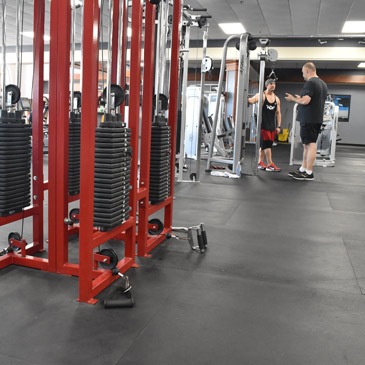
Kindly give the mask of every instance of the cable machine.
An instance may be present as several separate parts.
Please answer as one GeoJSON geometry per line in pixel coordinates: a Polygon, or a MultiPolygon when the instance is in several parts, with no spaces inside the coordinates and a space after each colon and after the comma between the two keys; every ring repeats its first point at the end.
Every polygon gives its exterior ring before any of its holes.
{"type": "MultiPolygon", "coordinates": [[[[320,132],[317,139],[317,149],[316,158],[313,165],[325,167],[335,167],[335,157],[337,137],[339,107],[330,101],[326,101],[324,109],[323,121],[320,132]]],[[[295,104],[293,110],[292,128],[290,134],[291,149],[290,152],[290,159],[289,163],[290,165],[302,163],[303,155],[303,148],[300,137],[300,122],[296,120],[297,114],[298,104],[295,104]]]]}
{"type": "Polygon", "coordinates": [[[156,10],[160,20],[161,15],[167,13],[167,9],[170,5],[168,1],[154,1],[146,2],[145,28],[151,31],[145,31],[144,65],[150,69],[155,68],[155,86],[154,107],[152,98],[154,83],[153,74],[144,71],[143,89],[142,120],[140,166],[140,184],[138,192],[139,212],[138,220],[137,251],[138,256],[146,256],[154,248],[166,239],[166,235],[171,233],[173,206],[173,196],[176,141],[175,143],[178,99],[179,49],[180,45],[181,0],[173,2],[171,51],[169,99],[162,95],[160,86],[164,84],[163,80],[165,76],[165,57],[160,58],[159,54],[166,54],[162,50],[166,45],[166,39],[157,28],[156,37],[153,32],[156,10]],[[150,216],[162,210],[164,211],[164,223],[155,218],[149,220],[150,216]],[[168,119],[164,116],[168,108],[168,119]],[[156,55],[153,53],[156,48],[156,55]]]}
{"type": "MultiPolygon", "coordinates": [[[[183,18],[182,37],[181,44],[183,48],[181,50],[181,61],[180,86],[181,90],[178,104],[181,108],[181,124],[178,136],[181,135],[178,144],[179,148],[177,156],[178,162],[178,181],[183,182],[200,181],[201,142],[202,138],[202,127],[204,108],[204,89],[206,72],[211,71],[213,64],[211,58],[206,56],[209,25],[207,21],[212,16],[194,15],[189,12],[206,11],[208,9],[200,9],[185,5],[183,12],[183,18]],[[188,81],[190,46],[190,36],[192,27],[202,29],[203,33],[203,49],[200,77],[200,87],[187,88],[188,81]],[[185,168],[185,157],[196,160],[195,172],[190,172],[190,180],[183,180],[183,172],[185,168]],[[190,105],[189,113],[189,117],[187,114],[188,105],[190,105]]],[[[211,125],[205,127],[211,131],[211,125]]]]}
{"type": "Polygon", "coordinates": [[[44,252],[43,233],[43,193],[47,186],[43,181],[43,85],[44,21],[45,11],[44,2],[40,1],[34,3],[34,17],[33,21],[34,33],[33,54],[34,59],[33,90],[33,125],[26,124],[23,118],[21,109],[18,104],[20,96],[20,81],[21,69],[19,60],[21,55],[20,44],[21,40],[20,33],[20,25],[24,10],[20,6],[20,0],[17,0],[16,21],[17,35],[16,39],[17,85],[6,85],[6,17],[7,1],[3,0],[2,5],[2,105],[0,120],[0,170],[1,174],[0,185],[0,225],[5,225],[12,222],[21,221],[22,228],[24,219],[33,217],[33,242],[28,242],[17,232],[11,232],[8,237],[9,246],[0,253],[0,269],[13,264],[45,270],[51,270],[52,258],[47,259],[33,256],[35,253],[44,252]],[[29,142],[31,134],[33,143],[29,142]],[[32,175],[30,172],[32,164],[32,175]]]}

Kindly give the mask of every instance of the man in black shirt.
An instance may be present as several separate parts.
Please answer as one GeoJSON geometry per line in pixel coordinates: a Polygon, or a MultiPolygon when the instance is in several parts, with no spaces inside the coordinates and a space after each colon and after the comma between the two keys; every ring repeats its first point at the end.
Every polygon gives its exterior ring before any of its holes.
{"type": "Polygon", "coordinates": [[[314,176],[312,171],[317,149],[316,143],[321,126],[323,122],[324,106],[327,94],[327,86],[324,81],[319,78],[316,73],[316,66],[311,62],[307,62],[302,69],[303,77],[306,82],[304,85],[300,95],[293,95],[286,93],[285,99],[291,102],[295,102],[299,104],[298,109],[297,119],[300,123],[300,134],[304,149],[302,166],[296,172],[289,172],[289,176],[297,180],[313,180],[314,176]]]}

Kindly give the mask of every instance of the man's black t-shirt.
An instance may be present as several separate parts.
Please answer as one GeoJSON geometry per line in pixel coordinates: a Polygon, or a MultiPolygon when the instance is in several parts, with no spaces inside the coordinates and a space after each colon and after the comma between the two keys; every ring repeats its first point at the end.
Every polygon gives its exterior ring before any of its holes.
{"type": "Polygon", "coordinates": [[[298,112],[297,119],[301,124],[314,123],[322,124],[323,122],[324,106],[327,94],[327,86],[324,81],[317,77],[312,77],[305,83],[302,90],[300,94],[301,97],[307,95],[311,97],[310,103],[306,105],[298,105],[298,112]]]}

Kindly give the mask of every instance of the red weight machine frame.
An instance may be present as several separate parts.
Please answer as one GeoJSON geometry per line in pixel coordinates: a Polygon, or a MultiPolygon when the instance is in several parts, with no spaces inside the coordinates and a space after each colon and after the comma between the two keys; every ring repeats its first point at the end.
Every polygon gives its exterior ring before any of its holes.
{"type": "MultiPolygon", "coordinates": [[[[84,0],[83,52],[84,56],[83,64],[80,185],[80,196],[68,197],[68,156],[70,31],[71,6],[69,1],[55,0],[51,2],[50,56],[49,135],[49,179],[45,183],[43,171],[43,89],[45,0],[34,1],[34,47],[33,132],[32,162],[33,170],[33,204],[22,212],[6,217],[0,217],[0,226],[33,216],[33,242],[17,252],[8,253],[0,258],[0,269],[13,264],[79,277],[79,301],[93,304],[97,302],[94,297],[119,277],[108,270],[98,268],[98,263],[106,258],[93,251],[96,247],[113,238],[125,241],[125,256],[118,263],[117,267],[122,274],[135,265],[135,254],[137,208],[139,208],[138,255],[144,256],[165,239],[164,233],[171,232],[173,203],[173,189],[175,161],[175,143],[177,111],[178,75],[181,16],[181,0],[175,1],[174,5],[171,68],[169,124],[171,128],[171,159],[170,164],[171,194],[165,201],[157,205],[149,205],[149,180],[151,133],[151,118],[153,87],[153,72],[145,72],[142,113],[140,189],[137,182],[138,166],[139,122],[143,2],[139,0],[132,0],[132,25],[130,83],[130,100],[129,127],[132,133],[131,141],[132,153],[130,182],[132,186],[130,194],[131,211],[129,219],[121,225],[108,232],[97,231],[93,226],[95,129],[97,125],[98,70],[99,0],[84,0]],[[43,222],[43,210],[44,192],[47,188],[49,205],[48,259],[31,256],[35,253],[44,251],[43,222]],[[161,209],[165,209],[163,234],[158,236],[148,236],[148,217],[161,209]],[[79,264],[68,263],[68,236],[79,229],[79,264]],[[80,197],[80,224],[70,228],[65,221],[68,217],[68,203],[80,197]]],[[[154,61],[155,6],[146,0],[146,28],[144,57],[145,66],[152,70],[154,61]]],[[[121,85],[125,87],[125,60],[127,40],[127,2],[123,0],[123,28],[121,85]]],[[[112,83],[116,80],[117,42],[113,42],[112,83]]],[[[117,35],[119,17],[115,15],[121,0],[114,0],[113,33],[117,35]]],[[[123,107],[121,113],[124,118],[123,107]]]]}
{"type": "MultiPolygon", "coordinates": [[[[49,133],[52,138],[49,151],[50,165],[49,202],[50,211],[54,219],[50,220],[49,240],[56,248],[56,273],[79,276],[79,301],[93,304],[97,301],[94,297],[119,277],[110,271],[98,268],[98,262],[103,258],[93,251],[103,243],[113,238],[125,241],[125,256],[117,263],[117,268],[122,273],[135,266],[136,212],[137,169],[138,165],[138,148],[140,88],[140,72],[142,20],[143,7],[139,0],[133,0],[132,5],[131,77],[130,94],[130,109],[129,126],[132,132],[131,145],[133,150],[130,182],[132,187],[130,194],[131,211],[129,219],[121,225],[108,232],[97,231],[93,226],[95,129],[97,125],[98,74],[99,4],[99,0],[88,0],[84,2],[83,54],[88,56],[83,58],[81,142],[80,191],[79,255],[79,264],[68,263],[68,243],[69,229],[65,221],[68,216],[68,153],[69,71],[70,33],[64,29],[70,30],[70,4],[61,0],[54,0],[51,4],[51,12],[53,19],[51,26],[51,38],[56,40],[53,44],[53,50],[50,60],[50,75],[54,75],[50,83],[50,102],[55,106],[50,112],[54,127],[49,133]]],[[[113,30],[118,29],[118,16],[114,16],[113,30]]],[[[114,54],[118,51],[114,41],[112,47],[114,54]]],[[[116,58],[114,58],[113,73],[115,78],[116,58]]],[[[115,2],[114,9],[119,7],[119,1],[115,2]]]]}
{"type": "Polygon", "coordinates": [[[52,255],[47,259],[32,256],[33,254],[44,251],[44,235],[43,231],[44,211],[43,204],[44,196],[44,192],[47,188],[47,184],[44,180],[43,167],[43,86],[44,74],[43,70],[44,60],[44,44],[45,0],[40,0],[34,2],[34,33],[35,35],[33,45],[34,71],[33,94],[32,139],[32,188],[33,194],[32,201],[32,205],[23,210],[25,211],[5,217],[0,217],[0,226],[21,220],[29,217],[33,217],[33,243],[27,244],[23,239],[20,243],[22,250],[16,252],[12,252],[0,257],[0,269],[4,268],[12,264],[39,269],[46,271],[51,271],[54,264],[52,255]]]}
{"type": "MultiPolygon", "coordinates": [[[[151,112],[152,108],[153,86],[153,72],[144,73],[141,143],[140,158],[140,186],[137,199],[139,203],[138,232],[137,237],[138,246],[137,256],[147,256],[150,251],[166,239],[166,233],[170,233],[172,224],[173,208],[174,175],[175,165],[177,109],[178,95],[179,63],[181,20],[181,0],[174,1],[171,61],[170,93],[169,104],[169,116],[168,123],[171,128],[171,149],[170,172],[170,185],[171,189],[170,196],[160,204],[154,205],[149,204],[150,155],[151,143],[151,131],[152,117],[151,112]],[[148,235],[148,220],[149,216],[161,210],[164,209],[164,228],[160,235],[148,235]]],[[[144,64],[149,70],[154,70],[155,18],[155,6],[146,1],[145,25],[146,29],[151,29],[151,31],[145,33],[144,64]]]]}

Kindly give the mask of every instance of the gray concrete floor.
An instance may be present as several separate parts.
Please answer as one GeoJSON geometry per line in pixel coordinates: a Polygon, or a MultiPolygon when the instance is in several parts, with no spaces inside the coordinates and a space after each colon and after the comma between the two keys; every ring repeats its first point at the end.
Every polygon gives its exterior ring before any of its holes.
{"type": "MultiPolygon", "coordinates": [[[[364,364],[365,350],[365,186],[365,148],[338,146],[336,168],[315,168],[315,182],[294,181],[288,175],[289,148],[285,144],[274,148],[275,161],[284,170],[279,173],[259,172],[258,176],[232,180],[203,174],[201,184],[177,184],[174,205],[174,226],[186,226],[204,222],[207,228],[209,247],[206,253],[201,254],[191,251],[186,241],[169,239],[152,251],[152,258],[136,258],[141,267],[129,270],[136,306],[131,309],[105,310],[101,304],[91,305],[76,302],[78,291],[78,278],[61,276],[16,266],[8,267],[0,271],[0,364],[279,364],[364,364]]],[[[19,223],[0,228],[1,248],[5,245],[8,231],[19,230],[19,223]]],[[[71,256],[77,257],[77,238],[70,243],[71,256]]],[[[30,222],[25,224],[25,236],[31,237],[30,222]]],[[[108,244],[114,248],[121,244],[115,241],[108,244]]]]}

